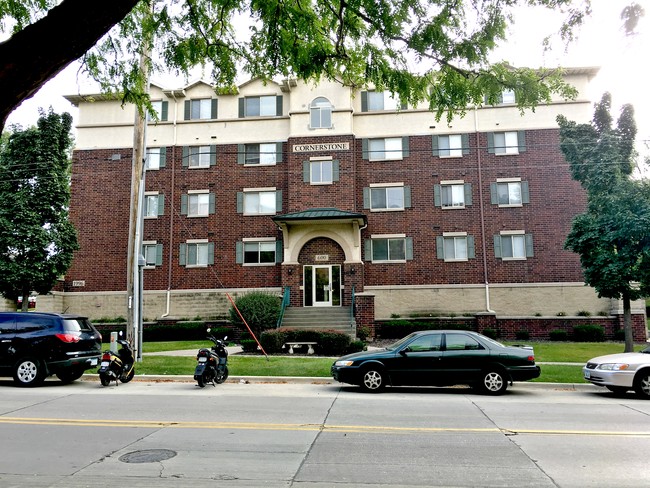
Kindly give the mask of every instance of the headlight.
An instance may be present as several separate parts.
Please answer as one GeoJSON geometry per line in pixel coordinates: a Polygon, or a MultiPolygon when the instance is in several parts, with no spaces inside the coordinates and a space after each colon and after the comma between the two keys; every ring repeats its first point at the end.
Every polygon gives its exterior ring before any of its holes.
{"type": "Polygon", "coordinates": [[[606,363],[598,366],[597,369],[611,371],[619,371],[628,369],[629,365],[630,364],[622,363],[606,363]]]}
{"type": "Polygon", "coordinates": [[[353,361],[349,360],[340,360],[335,362],[335,366],[339,367],[350,366],[353,364],[353,361]]]}

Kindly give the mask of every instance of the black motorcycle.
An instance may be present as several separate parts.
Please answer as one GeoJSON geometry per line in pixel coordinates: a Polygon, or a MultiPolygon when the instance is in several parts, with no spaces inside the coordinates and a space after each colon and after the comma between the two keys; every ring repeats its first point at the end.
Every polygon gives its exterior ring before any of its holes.
{"type": "Polygon", "coordinates": [[[222,340],[217,339],[210,333],[211,329],[207,329],[208,337],[214,344],[211,349],[203,348],[198,351],[197,358],[197,365],[195,369],[194,378],[197,382],[199,387],[203,388],[206,384],[210,383],[215,386],[224,382],[228,377],[228,372],[227,361],[228,353],[225,342],[227,336],[222,340]]]}
{"type": "Polygon", "coordinates": [[[133,354],[133,350],[128,340],[124,339],[118,339],[117,342],[120,346],[119,352],[115,353],[109,350],[103,353],[99,370],[98,372],[102,386],[107,386],[114,380],[118,385],[118,380],[123,383],[127,383],[133,379],[135,372],[135,363],[133,354]]]}

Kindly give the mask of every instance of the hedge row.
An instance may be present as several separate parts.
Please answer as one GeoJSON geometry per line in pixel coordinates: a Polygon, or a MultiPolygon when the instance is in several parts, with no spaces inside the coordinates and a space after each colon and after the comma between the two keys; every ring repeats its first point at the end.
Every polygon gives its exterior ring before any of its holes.
{"type": "Polygon", "coordinates": [[[456,323],[448,321],[441,322],[437,321],[422,321],[400,320],[392,320],[381,324],[379,330],[379,334],[382,339],[399,339],[413,332],[425,330],[442,330],[446,329],[459,330],[466,330],[469,328],[467,323],[463,322],[456,323]]]}
{"type": "MultiPolygon", "coordinates": [[[[197,340],[206,339],[208,325],[203,322],[178,322],[173,324],[155,323],[148,323],[144,325],[143,336],[143,342],[175,341],[186,340],[197,340]]],[[[101,333],[103,342],[109,342],[111,332],[121,332],[126,333],[126,324],[100,324],[94,324],[96,329],[101,333]]],[[[233,339],[233,329],[229,327],[217,326],[211,326],[211,332],[215,337],[220,338],[227,335],[233,339]]]]}
{"type": "MultiPolygon", "coordinates": [[[[279,354],[287,352],[284,346],[287,342],[315,342],[314,350],[316,354],[328,356],[338,356],[363,350],[366,345],[361,341],[352,341],[349,335],[342,332],[331,330],[316,330],[279,328],[262,332],[259,338],[261,344],[267,354],[279,354]]],[[[257,344],[252,340],[241,340],[244,351],[253,352],[257,350],[257,344]]]]}

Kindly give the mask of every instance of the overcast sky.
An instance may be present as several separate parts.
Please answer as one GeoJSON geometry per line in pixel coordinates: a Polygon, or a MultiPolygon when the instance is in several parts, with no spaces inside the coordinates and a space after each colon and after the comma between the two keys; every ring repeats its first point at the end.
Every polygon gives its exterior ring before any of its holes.
{"type": "MultiPolygon", "coordinates": [[[[578,42],[565,51],[559,43],[552,52],[543,53],[542,39],[559,27],[559,16],[544,9],[522,8],[506,42],[495,52],[494,60],[506,60],[517,66],[540,67],[573,67],[598,66],[602,69],[592,83],[590,97],[594,101],[599,100],[604,91],[612,92],[614,106],[618,108],[621,104],[630,103],[634,105],[640,140],[646,140],[650,146],[650,99],[647,87],[647,56],[650,51],[650,0],[636,0],[646,8],[646,16],[640,23],[637,36],[626,38],[621,29],[620,12],[632,0],[593,0],[593,17],[580,32],[578,42]]],[[[94,92],[91,84],[77,77],[78,64],[74,63],[47,84],[31,99],[24,102],[8,119],[8,124],[32,125],[37,120],[39,107],[47,108],[51,106],[58,112],[68,111],[76,117],[76,109],[64,99],[62,95],[94,92]]],[[[155,80],[167,88],[177,88],[183,85],[183,81],[155,80]]],[[[647,148],[639,147],[645,153],[647,148]]]]}

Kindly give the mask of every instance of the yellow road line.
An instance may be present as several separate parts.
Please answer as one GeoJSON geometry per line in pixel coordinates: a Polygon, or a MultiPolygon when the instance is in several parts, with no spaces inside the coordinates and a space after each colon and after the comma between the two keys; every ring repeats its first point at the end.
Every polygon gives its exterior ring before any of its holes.
{"type": "Polygon", "coordinates": [[[567,435],[590,436],[627,436],[650,437],[650,432],[571,430],[546,429],[468,428],[418,427],[404,427],[353,425],[287,424],[243,422],[211,422],[177,421],[121,420],[97,419],[26,418],[22,417],[0,417],[0,424],[42,425],[94,427],[120,427],[155,428],[209,429],[260,430],[291,431],[319,431],[337,433],[413,434],[456,433],[460,434],[467,433],[477,434],[492,433],[502,433],[508,435],[567,435]]]}

